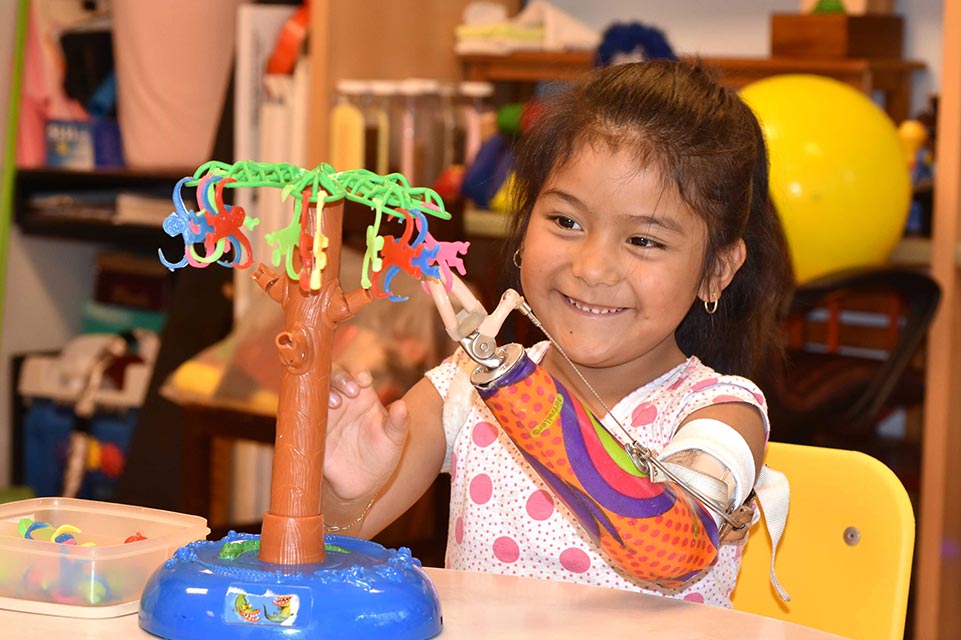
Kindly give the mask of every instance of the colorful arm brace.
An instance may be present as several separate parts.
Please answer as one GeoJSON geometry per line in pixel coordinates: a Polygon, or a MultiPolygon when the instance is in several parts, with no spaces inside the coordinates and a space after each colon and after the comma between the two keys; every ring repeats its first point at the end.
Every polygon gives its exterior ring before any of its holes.
{"type": "Polygon", "coordinates": [[[472,379],[482,398],[502,427],[531,465],[575,515],[581,525],[616,566],[635,578],[667,588],[680,586],[713,563],[717,555],[718,527],[710,513],[672,481],[654,482],[637,468],[622,447],[584,406],[542,367],[535,364],[524,354],[506,373],[498,372],[489,383],[472,379]]]}
{"type": "Polygon", "coordinates": [[[635,578],[670,589],[680,586],[714,563],[720,542],[744,536],[753,514],[752,501],[740,502],[754,478],[753,457],[741,436],[722,423],[720,443],[709,435],[715,421],[693,420],[681,430],[665,460],[657,460],[633,439],[626,447],[613,438],[603,425],[545,369],[533,363],[518,343],[498,348],[494,339],[508,313],[519,308],[540,328],[544,329],[517,291],[507,290],[490,316],[456,277],[450,295],[440,283],[428,281],[428,287],[449,334],[478,365],[470,380],[501,426],[535,470],[569,508],[585,530],[618,568],[635,578]],[[451,297],[462,307],[455,313],[451,297]],[[724,521],[720,534],[717,524],[724,521]]]}

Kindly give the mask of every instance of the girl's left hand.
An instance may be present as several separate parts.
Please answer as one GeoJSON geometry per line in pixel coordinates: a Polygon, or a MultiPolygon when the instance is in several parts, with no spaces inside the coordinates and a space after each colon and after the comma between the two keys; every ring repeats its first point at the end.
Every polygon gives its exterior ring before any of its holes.
{"type": "Polygon", "coordinates": [[[407,440],[409,425],[407,404],[401,399],[384,408],[373,387],[371,373],[363,371],[354,376],[340,369],[332,371],[324,466],[324,474],[330,493],[346,503],[359,500],[366,501],[385,485],[397,466],[407,440]]]}

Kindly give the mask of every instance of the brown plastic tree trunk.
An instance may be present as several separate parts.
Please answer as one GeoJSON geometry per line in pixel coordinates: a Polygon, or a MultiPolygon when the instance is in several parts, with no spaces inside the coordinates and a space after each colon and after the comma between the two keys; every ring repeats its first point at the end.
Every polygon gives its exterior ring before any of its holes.
{"type": "MultiPolygon", "coordinates": [[[[276,336],[276,345],[282,363],[269,510],[264,515],[259,556],[263,562],[292,565],[322,562],[325,558],[323,515],[321,511],[321,493],[331,367],[331,345],[336,325],[348,319],[361,307],[373,298],[364,290],[359,289],[348,295],[344,294],[339,282],[344,200],[325,204],[322,210],[321,231],[330,240],[320,290],[306,292],[287,275],[277,276],[261,264],[254,276],[265,291],[283,306],[285,330],[276,336]]],[[[305,215],[302,224],[306,230],[314,228],[312,215],[305,215]]]]}

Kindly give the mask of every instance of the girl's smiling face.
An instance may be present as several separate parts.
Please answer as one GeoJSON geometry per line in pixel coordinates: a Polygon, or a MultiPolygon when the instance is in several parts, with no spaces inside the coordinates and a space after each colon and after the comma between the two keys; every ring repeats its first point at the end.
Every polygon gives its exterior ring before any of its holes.
{"type": "Polygon", "coordinates": [[[709,277],[702,286],[701,277],[707,238],[705,223],[682,201],[675,189],[665,187],[660,175],[653,168],[637,169],[638,161],[630,152],[586,145],[565,165],[551,173],[533,207],[522,245],[521,281],[524,295],[545,327],[577,365],[593,371],[594,382],[622,380],[629,390],[681,363],[684,357],[673,336],[696,298],[714,300],[731,278],[709,277]]]}

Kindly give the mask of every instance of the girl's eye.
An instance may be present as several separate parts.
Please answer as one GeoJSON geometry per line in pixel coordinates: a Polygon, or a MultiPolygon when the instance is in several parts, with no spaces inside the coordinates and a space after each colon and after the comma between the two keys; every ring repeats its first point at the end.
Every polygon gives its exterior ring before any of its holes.
{"type": "Polygon", "coordinates": [[[551,220],[560,227],[566,229],[575,230],[579,230],[580,226],[577,222],[570,218],[562,215],[556,215],[551,217],[551,220]]]}
{"type": "Polygon", "coordinates": [[[630,237],[628,241],[632,245],[644,248],[658,248],[662,246],[661,244],[649,238],[645,237],[638,237],[630,237]]]}

